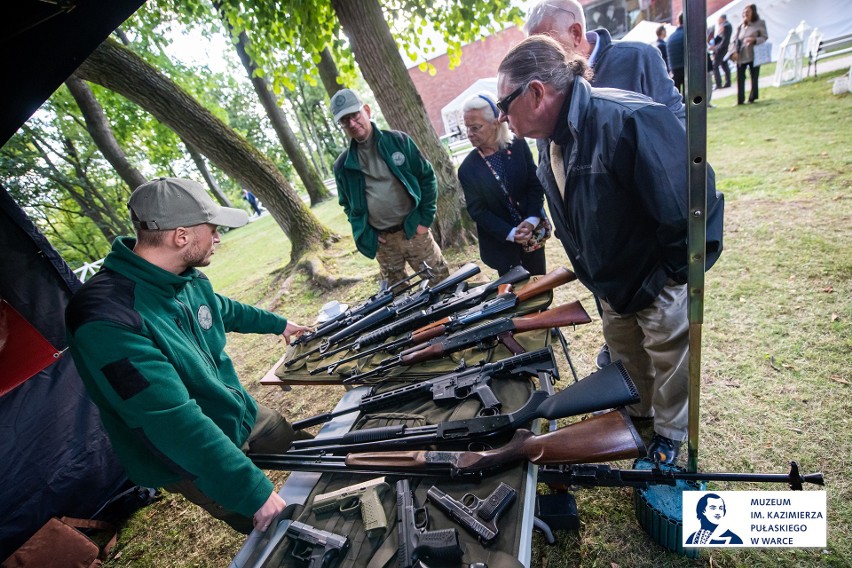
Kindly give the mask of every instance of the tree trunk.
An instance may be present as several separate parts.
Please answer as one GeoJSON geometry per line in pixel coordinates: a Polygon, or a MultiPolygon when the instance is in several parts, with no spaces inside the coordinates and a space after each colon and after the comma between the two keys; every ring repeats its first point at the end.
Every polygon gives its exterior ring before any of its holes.
{"type": "Polygon", "coordinates": [[[156,69],[129,50],[109,39],[98,47],[77,71],[78,76],[113,90],[139,105],[196,147],[223,171],[239,183],[251,188],[259,196],[292,243],[291,260],[295,262],[309,249],[328,240],[331,234],[308,209],[275,165],[232,129],[156,69]]]}
{"type": "Polygon", "coordinates": [[[66,81],[66,85],[77,103],[85,121],[87,129],[95,143],[103,155],[129,187],[132,191],[147,181],[143,174],[131,164],[115,138],[101,106],[87,84],[73,73],[66,81]]]}
{"type": "Polygon", "coordinates": [[[471,242],[473,224],[466,211],[462,192],[456,176],[454,165],[431,125],[422,102],[405,67],[378,0],[332,0],[332,5],[344,31],[348,37],[357,63],[365,79],[370,86],[389,125],[410,135],[433,166],[438,180],[438,196],[436,220],[432,227],[441,246],[459,246],[471,242]]]}
{"type": "Polygon", "coordinates": [[[332,196],[317,172],[308,161],[273,93],[269,88],[264,78],[255,75],[256,66],[246,51],[246,46],[248,39],[245,32],[241,32],[238,37],[236,48],[240,59],[269,118],[281,144],[297,172],[310,198],[312,207],[332,196]]]}
{"type": "Polygon", "coordinates": [[[219,204],[225,207],[232,207],[230,200],[225,194],[212,174],[207,166],[201,153],[191,144],[183,140],[184,144],[191,158],[219,204]]]}
{"type": "Polygon", "coordinates": [[[346,87],[340,81],[339,73],[334,58],[327,46],[320,54],[321,58],[320,62],[317,67],[323,85],[330,99],[338,90],[346,87]]]}

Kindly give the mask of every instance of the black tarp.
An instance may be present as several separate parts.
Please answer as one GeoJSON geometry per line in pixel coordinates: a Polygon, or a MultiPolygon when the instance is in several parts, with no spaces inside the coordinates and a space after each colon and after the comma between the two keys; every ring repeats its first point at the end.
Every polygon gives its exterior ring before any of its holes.
{"type": "MultiPolygon", "coordinates": [[[[126,485],[126,477],[114,454],[100,422],[97,410],[88,398],[70,356],[66,356],[0,398],[0,560],[5,558],[53,515],[89,517],[126,485]]],[[[5,88],[0,89],[0,146],[30,117],[91,52],[142,4],[145,0],[61,0],[54,2],[25,0],[0,3],[0,74],[5,88]]],[[[79,283],[72,271],[0,185],[0,295],[59,350],[65,347],[64,307],[79,283]]]]}
{"type": "MultiPolygon", "coordinates": [[[[94,405],[88,397],[71,358],[67,355],[0,398],[0,550],[0,559],[5,558],[53,515],[90,517],[126,483],[126,476],[113,452],[94,405]]],[[[61,350],[66,347],[64,316],[65,306],[80,283],[68,266],[0,185],[0,295],[45,337],[55,347],[61,350]]]]}

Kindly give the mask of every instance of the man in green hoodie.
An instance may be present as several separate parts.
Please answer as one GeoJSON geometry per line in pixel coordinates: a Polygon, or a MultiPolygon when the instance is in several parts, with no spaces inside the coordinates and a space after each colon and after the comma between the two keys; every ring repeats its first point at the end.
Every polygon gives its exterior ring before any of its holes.
{"type": "Polygon", "coordinates": [[[254,527],[265,531],[285,504],[266,475],[251,462],[244,452],[284,452],[294,439],[308,436],[295,431],[279,413],[258,404],[242,386],[225,349],[227,332],[281,334],[287,343],[307,329],[276,314],[231,300],[214,292],[208,278],[196,268],[208,265],[219,240],[218,226],[240,227],[249,221],[245,211],[215,205],[201,184],[187,179],[161,178],[141,185],[132,193],[128,206],[137,236],[116,238],[100,272],[82,286],[65,311],[70,351],[89,394],[97,406],[115,450],[133,483],[180,493],[238,531],[248,534],[254,527]]]}
{"type": "Polygon", "coordinates": [[[404,132],[381,130],[371,119],[371,109],[351,89],[341,89],[331,99],[331,109],[337,122],[350,140],[350,146],[335,160],[334,169],[339,201],[351,225],[356,246],[361,253],[378,261],[382,279],[392,284],[406,277],[406,263],[418,272],[425,261],[432,269],[432,285],[449,276],[449,268],[438,245],[433,238],[430,229],[435,217],[437,205],[437,180],[431,164],[425,159],[412,139],[404,132]]]}

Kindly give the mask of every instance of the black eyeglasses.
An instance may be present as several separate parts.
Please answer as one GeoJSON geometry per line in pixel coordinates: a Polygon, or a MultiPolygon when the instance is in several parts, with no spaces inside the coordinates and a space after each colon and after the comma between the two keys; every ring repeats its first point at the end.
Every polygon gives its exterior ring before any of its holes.
{"type": "Polygon", "coordinates": [[[509,108],[511,104],[516,98],[522,94],[527,85],[528,84],[523,84],[517,88],[508,95],[502,98],[496,102],[497,108],[505,115],[509,115],[509,108]]]}

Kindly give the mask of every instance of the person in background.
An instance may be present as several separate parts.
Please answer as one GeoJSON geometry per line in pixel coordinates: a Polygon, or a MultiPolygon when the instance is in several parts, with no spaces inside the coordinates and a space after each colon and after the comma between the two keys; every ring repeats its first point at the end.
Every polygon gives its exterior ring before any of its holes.
{"type": "Polygon", "coordinates": [[[732,25],[727,20],[727,16],[723,14],[719,16],[716,29],[716,35],[713,40],[713,71],[716,89],[727,88],[731,86],[730,70],[727,63],[728,52],[732,35],[732,25]],[[724,72],[725,80],[723,85],[720,70],[724,72]]]}
{"type": "Polygon", "coordinates": [[[351,225],[356,246],[361,253],[378,261],[382,279],[392,284],[406,278],[406,262],[415,272],[420,270],[424,261],[432,268],[433,284],[449,276],[449,268],[429,228],[434,220],[437,207],[437,180],[431,164],[425,159],[412,139],[404,132],[380,130],[371,119],[371,109],[351,89],[341,89],[331,99],[331,109],[335,119],[350,140],[349,147],[335,160],[334,169],[339,201],[351,225]]]}
{"type": "Polygon", "coordinates": [[[260,216],[262,213],[255,195],[249,190],[244,188],[242,191],[242,198],[248,202],[252,210],[254,215],[260,216]]]}
{"type": "Polygon", "coordinates": [[[747,103],[752,103],[758,100],[759,92],[758,86],[760,66],[754,66],[754,46],[764,43],[769,38],[765,22],[759,18],[756,4],[749,4],[744,8],[743,19],[733,39],[729,53],[731,59],[737,63],[737,79],[738,83],[737,104],[741,105],[745,103],[745,79],[746,71],[749,71],[751,86],[747,103]]]}
{"type": "MultiPolygon", "coordinates": [[[[567,53],[585,57],[594,74],[591,80],[591,86],[622,89],[642,94],[667,107],[685,128],[686,111],[682,96],[675,87],[659,52],[654,46],[639,42],[612,40],[608,31],[602,28],[587,32],[583,7],[575,0],[542,0],[531,8],[525,28],[528,35],[547,35],[557,41],[567,53]]],[[[608,346],[603,344],[596,359],[597,367],[602,368],[611,362],[608,346]]],[[[546,149],[538,143],[539,155],[546,149]]],[[[597,310],[601,314],[601,307],[596,297],[597,310]]]]}
{"type": "Polygon", "coordinates": [[[684,96],[685,94],[685,75],[685,37],[683,25],[683,15],[681,12],[677,18],[677,28],[671,35],[667,41],[667,47],[670,67],[675,88],[684,96]]]}
{"type": "Polygon", "coordinates": [[[465,159],[458,170],[458,176],[465,195],[468,212],[477,225],[480,255],[484,263],[502,275],[514,266],[521,265],[533,275],[541,275],[547,273],[544,243],[533,250],[525,250],[534,229],[544,218],[544,191],[536,175],[536,167],[526,140],[512,135],[507,124],[499,122],[499,112],[490,94],[480,94],[465,101],[462,110],[468,137],[474,148],[465,159]]]}
{"type": "MultiPolygon", "coordinates": [[[[518,137],[535,137],[545,142],[538,171],[549,204],[555,230],[579,280],[601,300],[603,331],[613,359],[620,359],[639,390],[641,401],[627,409],[636,418],[653,418],[655,434],[649,446],[649,456],[664,463],[673,463],[687,434],[689,324],[687,316],[687,154],[686,133],[675,116],[663,106],[633,92],[611,89],[594,89],[587,81],[588,71],[584,58],[568,56],[551,37],[528,37],[509,52],[498,67],[499,116],[518,137]]],[[[716,196],[712,169],[707,181],[708,195],[716,196]]]]}
{"type": "Polygon", "coordinates": [[[242,385],[225,350],[226,332],[279,334],[288,342],[308,329],[280,316],[215,293],[209,279],[197,268],[209,265],[219,240],[218,226],[237,228],[249,222],[244,210],[217,206],[199,183],[187,179],[161,178],[142,184],[132,193],[128,206],[137,237],[116,238],[100,272],[86,282],[74,296],[65,310],[70,352],[88,392],[96,405],[116,453],[134,484],[178,492],[239,532],[265,531],[286,505],[266,476],[244,452],[277,453],[286,451],[293,440],[311,437],[294,429],[278,412],[257,403],[242,385]]]}
{"type": "Polygon", "coordinates": [[[666,41],[667,31],[665,25],[661,25],[657,28],[656,33],[657,39],[654,45],[660,52],[667,69],[670,70],[667,52],[667,48],[666,41]]]}

